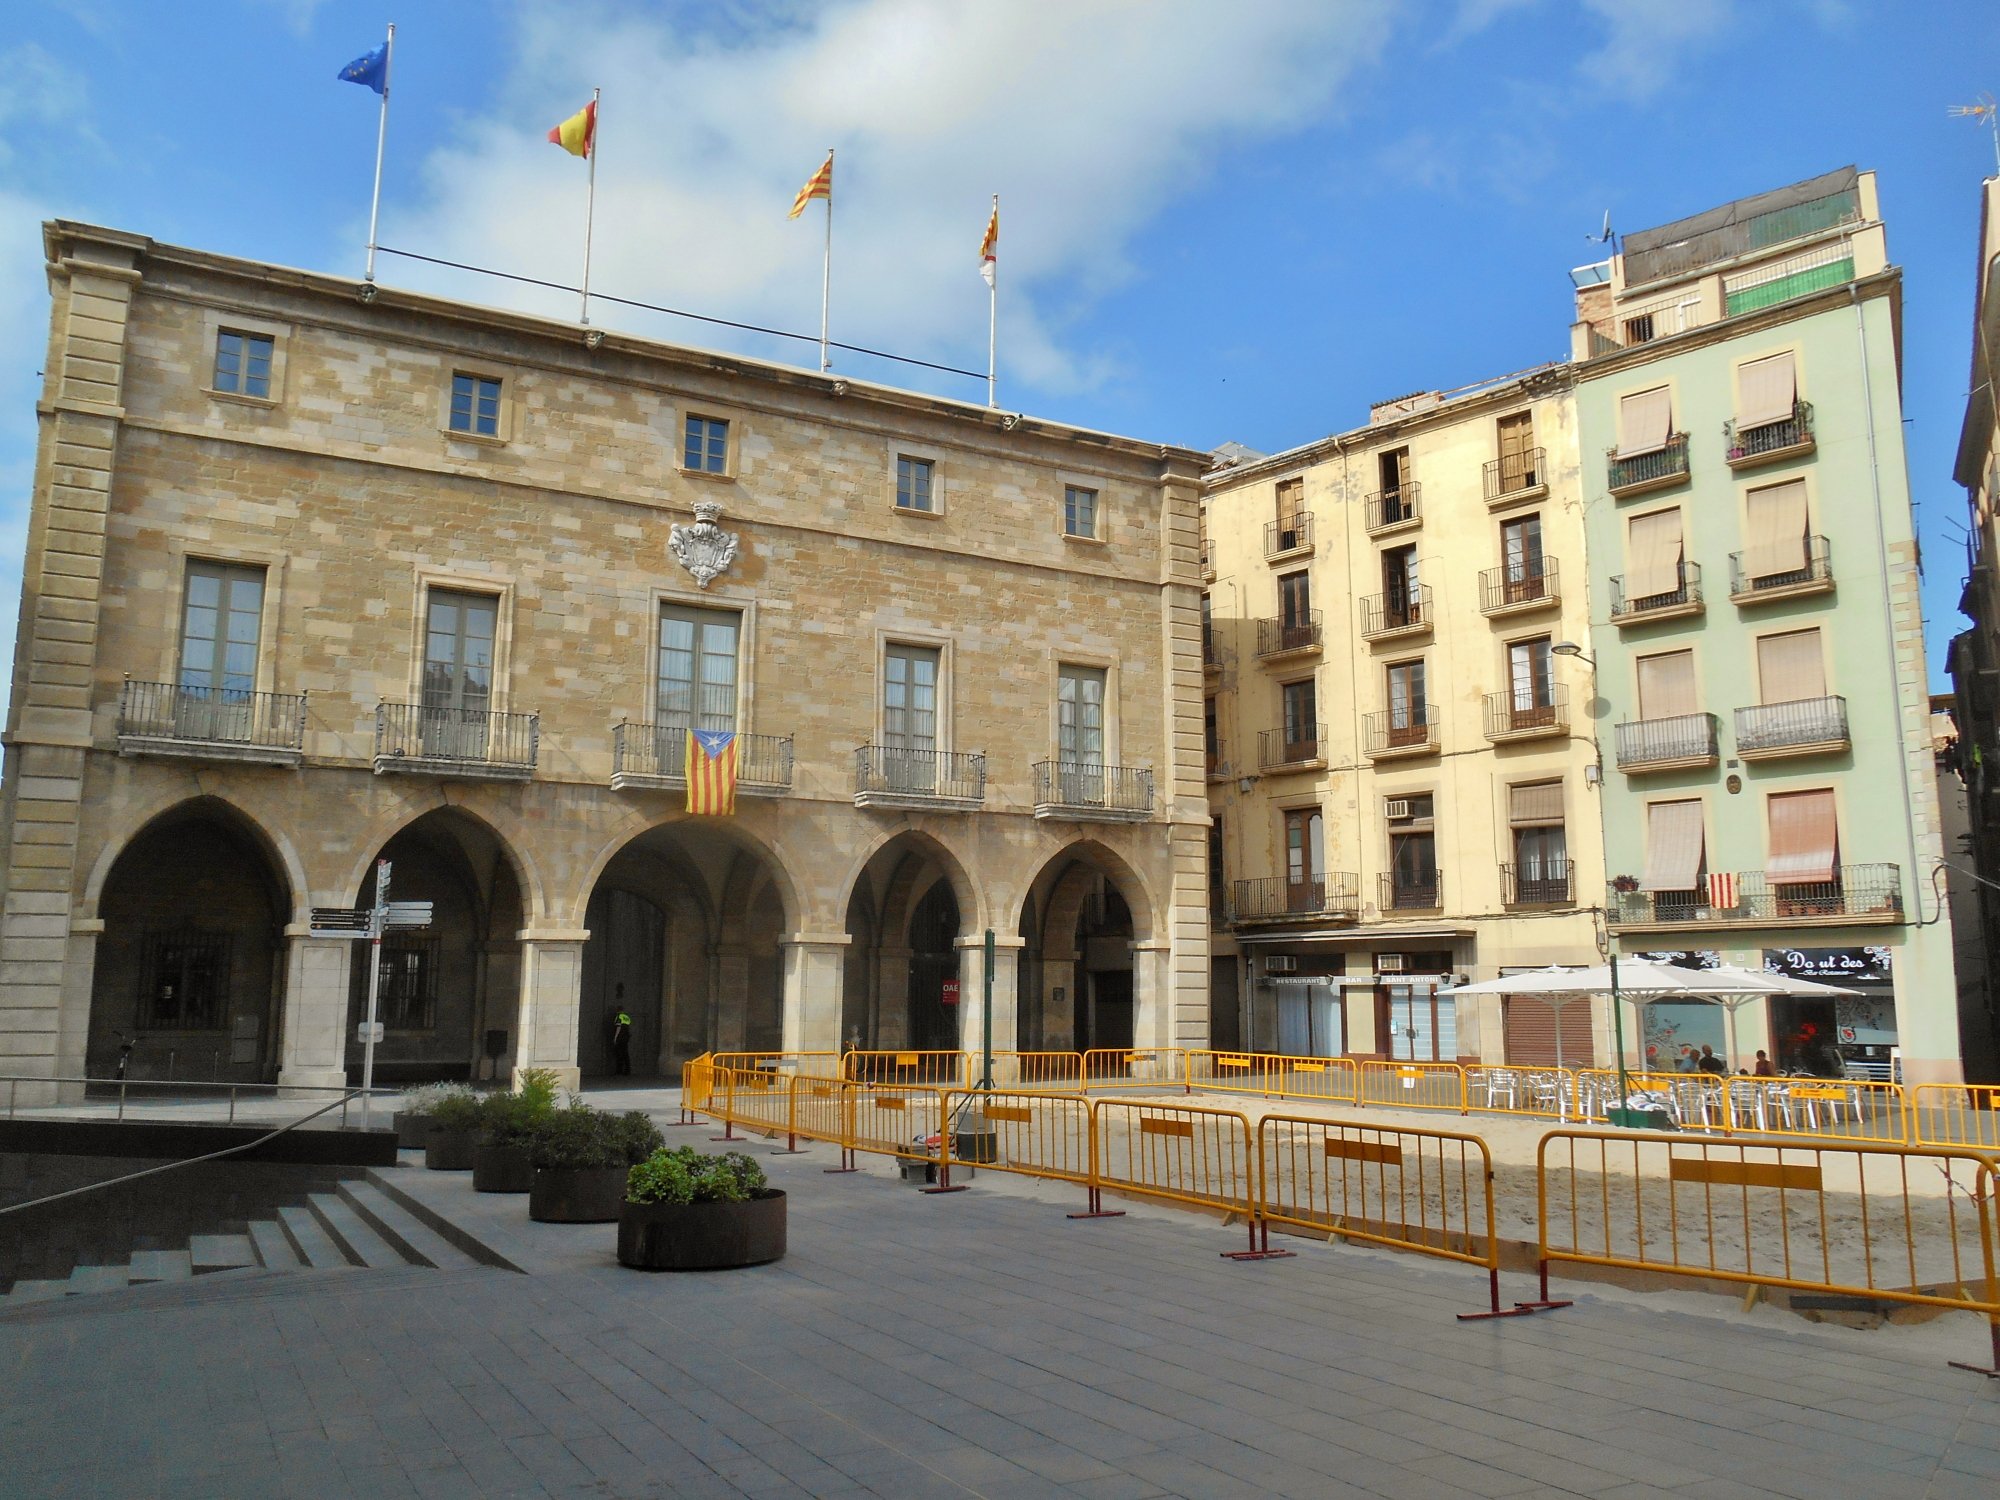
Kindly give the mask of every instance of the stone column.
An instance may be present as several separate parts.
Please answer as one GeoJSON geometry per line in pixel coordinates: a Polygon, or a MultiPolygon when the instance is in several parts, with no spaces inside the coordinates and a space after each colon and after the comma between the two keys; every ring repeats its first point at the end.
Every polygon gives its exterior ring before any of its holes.
{"type": "Polygon", "coordinates": [[[1176,1026],[1175,997],[1170,982],[1173,945],[1165,940],[1132,944],[1134,1000],[1134,1046],[1144,1048],[1171,1046],[1200,1047],[1206,1044],[1206,1022],[1196,1031],[1176,1026]]]}
{"type": "Polygon", "coordinates": [[[851,941],[846,933],[797,933],[783,940],[783,1047],[786,1052],[825,1052],[837,1055],[843,1050],[842,1023],[846,949],[851,941]]]}
{"type": "Polygon", "coordinates": [[[522,971],[516,1033],[514,1038],[515,1080],[525,1068],[541,1068],[555,1072],[558,1088],[573,1090],[581,1086],[577,1052],[583,945],[589,936],[588,930],[524,929],[520,933],[522,971]]]}
{"type": "MultiPolygon", "coordinates": [[[[972,1074],[976,1082],[983,1050],[982,1023],[984,998],[984,935],[962,936],[955,941],[960,955],[960,1003],[959,1030],[961,1050],[973,1056],[972,1074]]],[[[1026,941],[1020,937],[996,935],[993,996],[991,1050],[996,1053],[1017,1051],[1019,1034],[1018,993],[1018,955],[1026,941]]],[[[996,1068],[996,1073],[1005,1074],[1008,1070],[996,1068]]]]}
{"type": "Polygon", "coordinates": [[[347,1077],[345,1065],[351,967],[358,944],[346,939],[313,939],[305,925],[287,925],[285,1001],[278,1082],[282,1087],[345,1087],[347,1077]]]}

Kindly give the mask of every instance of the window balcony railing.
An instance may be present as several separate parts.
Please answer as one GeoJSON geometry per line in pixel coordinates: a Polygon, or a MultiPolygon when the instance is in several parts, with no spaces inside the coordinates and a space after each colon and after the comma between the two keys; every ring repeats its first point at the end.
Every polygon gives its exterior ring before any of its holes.
{"type": "Polygon", "coordinates": [[[306,713],[306,696],[126,680],[121,688],[117,732],[119,753],[296,766],[301,761],[306,713]]]}
{"type": "Polygon", "coordinates": [[[1733,420],[1724,424],[1726,463],[1733,468],[1746,468],[1811,452],[1816,446],[1812,404],[1798,400],[1788,416],[1749,427],[1741,427],[1733,420]]]}
{"type": "Polygon", "coordinates": [[[1616,764],[1620,770],[1629,771],[1689,768],[1712,764],[1718,759],[1718,723],[1714,714],[1700,713],[1621,723],[1616,726],[1616,764]]]}
{"type": "Polygon", "coordinates": [[[873,745],[863,746],[856,749],[856,805],[946,810],[976,808],[983,800],[986,775],[986,755],[873,745]]]}
{"type": "Polygon", "coordinates": [[[1268,770],[1314,764],[1324,760],[1326,753],[1326,727],[1319,724],[1301,724],[1286,728],[1263,731],[1259,734],[1260,768],[1268,770]]]}
{"type": "Polygon", "coordinates": [[[1212,581],[1216,576],[1213,542],[1205,538],[1200,541],[1200,558],[1201,570],[1205,581],[1212,581]]]}
{"type": "Polygon", "coordinates": [[[1313,516],[1310,511],[1302,510],[1288,517],[1282,517],[1266,524],[1264,530],[1265,553],[1268,559],[1310,549],[1313,544],[1313,516]]]}
{"type": "Polygon", "coordinates": [[[1442,906],[1442,873],[1434,869],[1410,874],[1392,872],[1379,875],[1378,911],[1385,916],[1395,913],[1415,911],[1426,912],[1439,910],[1442,906]]]}
{"type": "Polygon", "coordinates": [[[378,774],[393,772],[438,775],[460,779],[530,780],[538,757],[539,714],[504,713],[475,709],[383,702],[377,706],[374,769],[378,774]]]}
{"type": "Polygon", "coordinates": [[[1704,880],[1696,889],[1643,891],[1618,887],[1631,881],[1612,881],[1607,890],[1607,920],[1616,927],[1662,927],[1728,923],[1746,924],[1851,922],[1898,923],[1904,919],[1899,867],[1890,863],[1838,866],[1831,881],[1774,883],[1763,871],[1740,872],[1735,881],[1735,906],[1719,907],[1712,904],[1712,882],[1704,880]]]}
{"type": "Polygon", "coordinates": [[[1420,585],[1412,590],[1388,592],[1362,599],[1362,638],[1372,640],[1429,630],[1433,622],[1432,591],[1428,585],[1420,585]]]}
{"type": "Polygon", "coordinates": [[[1320,650],[1322,645],[1322,611],[1310,609],[1301,616],[1281,617],[1257,620],[1257,650],[1260,658],[1271,658],[1295,653],[1320,650]]]}
{"type": "Polygon", "coordinates": [[[1743,604],[1832,590],[1834,583],[1830,561],[1830,542],[1823,536],[1814,535],[1806,537],[1806,555],[1804,568],[1751,576],[1746,571],[1743,551],[1730,554],[1732,602],[1743,604]]]}
{"type": "Polygon", "coordinates": [[[1849,733],[1845,698],[1838,696],[1826,696],[1764,705],[1740,707],[1735,710],[1735,741],[1737,753],[1748,760],[1847,749],[1849,733]]]}
{"type": "Polygon", "coordinates": [[[1497,615],[1543,608],[1559,603],[1558,568],[1555,559],[1542,558],[1529,563],[1508,565],[1480,571],[1480,606],[1483,614],[1497,615]]]}
{"type": "MultiPolygon", "coordinates": [[[[686,727],[623,723],[614,727],[612,789],[643,788],[676,788],[685,786],[688,733],[686,727]]],[[[791,789],[794,765],[792,737],[738,733],[735,738],[737,791],[751,795],[782,795],[791,789]]]]}
{"type": "Polygon", "coordinates": [[[1679,483],[1689,476],[1688,435],[1683,431],[1671,435],[1664,447],[1649,453],[1620,458],[1616,447],[1607,451],[1607,486],[1613,497],[1634,494],[1679,483]]]}
{"type": "Polygon", "coordinates": [[[1417,704],[1401,710],[1391,709],[1363,716],[1364,752],[1374,759],[1436,752],[1439,745],[1435,705],[1417,704]]]}
{"type": "Polygon", "coordinates": [[[1221,653],[1212,624],[1203,623],[1201,635],[1202,657],[1204,672],[1214,672],[1221,669],[1221,653]]]}
{"type": "Polygon", "coordinates": [[[1572,870],[1566,861],[1553,861],[1533,866],[1500,864],[1503,889],[1503,903],[1510,906],[1556,906],[1574,904],[1572,870]]]}
{"type": "Polygon", "coordinates": [[[1486,463],[1483,467],[1484,492],[1488,507],[1497,507],[1532,498],[1545,492],[1548,485],[1545,450],[1538,447],[1486,463]]]}
{"type": "Polygon", "coordinates": [[[1510,690],[1484,695],[1485,736],[1493,742],[1566,734],[1569,728],[1568,689],[1558,683],[1544,692],[1510,690]]]}
{"type": "Polygon", "coordinates": [[[1238,880],[1234,884],[1234,917],[1238,924],[1259,922],[1338,919],[1348,922],[1359,918],[1359,876],[1353,873],[1332,872],[1296,880],[1284,877],[1238,880]]]}
{"type": "Polygon", "coordinates": [[[1415,481],[1370,494],[1365,497],[1365,528],[1371,535],[1419,524],[1421,520],[1421,485],[1415,481]]]}
{"type": "Polygon", "coordinates": [[[1666,592],[1627,598],[1624,577],[1613,577],[1610,581],[1611,602],[1610,615],[1613,623],[1624,624],[1645,619],[1699,613],[1704,607],[1699,564],[1683,560],[1676,568],[1677,586],[1666,592]]]}
{"type": "Polygon", "coordinates": [[[1085,762],[1044,760],[1034,764],[1035,817],[1104,821],[1141,821],[1151,816],[1154,806],[1155,787],[1153,770],[1085,762]]]}
{"type": "Polygon", "coordinates": [[[1234,775],[1233,764],[1226,752],[1226,746],[1219,745],[1205,753],[1205,776],[1209,782],[1225,780],[1234,775]]]}

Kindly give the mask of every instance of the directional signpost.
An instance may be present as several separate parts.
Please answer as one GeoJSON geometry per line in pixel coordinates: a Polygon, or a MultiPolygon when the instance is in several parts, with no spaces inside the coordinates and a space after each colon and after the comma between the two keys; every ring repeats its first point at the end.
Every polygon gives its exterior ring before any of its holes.
{"type": "Polygon", "coordinates": [[[388,901],[392,866],[388,860],[377,861],[374,905],[370,908],[312,908],[309,935],[314,938],[367,941],[369,962],[366,1018],[358,1027],[364,1050],[361,1113],[362,1129],[368,1129],[375,1046],[385,1030],[378,1018],[382,937],[387,930],[428,928],[432,919],[431,901],[388,901]]]}

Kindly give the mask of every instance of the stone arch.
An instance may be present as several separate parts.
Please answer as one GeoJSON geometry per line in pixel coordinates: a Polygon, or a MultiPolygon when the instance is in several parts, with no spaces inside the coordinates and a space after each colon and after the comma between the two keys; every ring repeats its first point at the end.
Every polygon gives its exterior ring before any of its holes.
{"type": "Polygon", "coordinates": [[[568,906],[571,922],[579,922],[602,877],[612,862],[647,834],[678,828],[715,835],[755,857],[769,876],[780,903],[788,933],[802,929],[808,917],[784,847],[745,828],[739,820],[703,818],[682,814],[653,818],[636,814],[622,821],[585,868],[568,906]]]}
{"type": "Polygon", "coordinates": [[[372,868],[381,850],[416,823],[437,814],[449,814],[480,825],[496,843],[522,893],[524,925],[534,925],[548,915],[546,882],[530,852],[531,842],[524,829],[503,811],[445,799],[421,807],[405,804],[377,819],[357,840],[357,854],[335,888],[339,901],[359,903],[372,880],[372,868]]]}
{"type": "Polygon", "coordinates": [[[961,915],[961,925],[976,928],[986,925],[986,905],[958,853],[936,835],[928,830],[907,826],[886,831],[870,843],[852,863],[837,888],[845,893],[842,912],[851,904],[856,887],[885,851],[896,845],[918,850],[930,855],[951,884],[961,915]]]}
{"type": "Polygon", "coordinates": [[[104,885],[116,863],[131,843],[161,819],[174,816],[183,808],[199,803],[232,820],[284,874],[290,900],[288,921],[303,923],[309,915],[310,887],[302,860],[290,839],[278,828],[229,797],[213,793],[172,793],[157,798],[150,806],[120,821],[107,837],[87,877],[82,894],[82,917],[102,918],[101,902],[104,885]]]}
{"type": "Polygon", "coordinates": [[[926,831],[905,827],[878,838],[848,877],[843,922],[850,942],[844,958],[843,1044],[858,1042],[863,1050],[954,1048],[964,1014],[952,1015],[944,1005],[944,984],[958,977],[960,941],[977,928],[982,906],[966,869],[949,847],[926,831]]]}
{"type": "Polygon", "coordinates": [[[1017,928],[1023,943],[1018,984],[1020,1031],[1024,1048],[1065,1051],[1134,1046],[1141,1031],[1138,948],[1152,943],[1154,904],[1142,878],[1121,855],[1096,840],[1077,840],[1046,858],[1023,896],[1017,928]]]}

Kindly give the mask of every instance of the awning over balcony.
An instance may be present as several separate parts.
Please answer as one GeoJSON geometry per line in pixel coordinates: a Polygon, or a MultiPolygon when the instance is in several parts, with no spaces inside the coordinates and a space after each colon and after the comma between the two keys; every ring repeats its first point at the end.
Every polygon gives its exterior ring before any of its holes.
{"type": "Polygon", "coordinates": [[[1649,804],[1646,864],[1639,888],[1644,891],[1688,891],[1696,888],[1703,859],[1704,839],[1701,802],[1696,799],[1649,804]]]}
{"type": "Polygon", "coordinates": [[[1683,554],[1681,512],[1675,507],[1653,513],[1632,517],[1629,530],[1631,562],[1626,582],[1626,597],[1630,600],[1644,600],[1674,593],[1681,585],[1680,566],[1683,554]]]}
{"type": "Polygon", "coordinates": [[[1638,657],[1638,702],[1642,720],[1655,721],[1693,715],[1700,712],[1699,692],[1692,650],[1682,650],[1638,657]]]}
{"type": "Polygon", "coordinates": [[[1752,490],[1746,496],[1746,521],[1747,543],[1742,559],[1745,572],[1752,580],[1803,572],[1807,567],[1807,540],[1808,511],[1805,482],[1801,479],[1752,490]]]}
{"type": "Polygon", "coordinates": [[[1742,368],[1740,376],[1740,407],[1737,422],[1739,431],[1787,419],[1792,416],[1796,402],[1796,383],[1792,352],[1787,351],[1747,363],[1742,368]]]}
{"type": "Polygon", "coordinates": [[[1765,874],[1772,884],[1807,884],[1832,882],[1837,861],[1837,831],[1833,791],[1829,789],[1773,795],[1768,800],[1770,853],[1765,874]]]}
{"type": "Polygon", "coordinates": [[[1827,692],[1819,629],[1815,628],[1759,637],[1756,643],[1759,675],[1764,702],[1771,704],[1823,698],[1827,692]]]}
{"type": "Polygon", "coordinates": [[[1669,387],[1662,386],[1622,397],[1620,418],[1621,440],[1617,455],[1621,460],[1658,452],[1665,447],[1671,432],[1671,396],[1669,387]]]}

